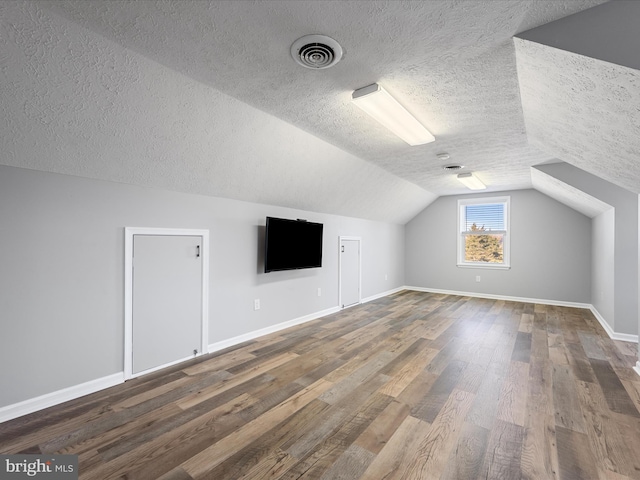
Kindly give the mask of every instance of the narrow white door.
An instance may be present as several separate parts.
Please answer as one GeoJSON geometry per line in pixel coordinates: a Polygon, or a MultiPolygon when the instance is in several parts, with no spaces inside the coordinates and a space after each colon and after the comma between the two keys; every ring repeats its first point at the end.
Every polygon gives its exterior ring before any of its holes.
{"type": "Polygon", "coordinates": [[[132,321],[132,374],[137,374],[188,359],[201,351],[202,339],[202,284],[203,280],[202,249],[203,238],[199,236],[157,235],[133,235],[132,321]]]}
{"type": "Polygon", "coordinates": [[[360,303],[360,239],[352,239],[340,238],[340,291],[341,307],[344,308],[354,304],[360,303]]]}

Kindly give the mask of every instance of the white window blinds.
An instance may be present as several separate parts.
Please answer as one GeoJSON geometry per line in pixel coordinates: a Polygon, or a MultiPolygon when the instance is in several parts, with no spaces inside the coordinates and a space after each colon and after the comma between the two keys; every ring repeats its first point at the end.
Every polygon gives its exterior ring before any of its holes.
{"type": "Polygon", "coordinates": [[[486,204],[479,204],[465,205],[463,209],[463,225],[462,230],[467,232],[480,230],[489,231],[506,231],[505,218],[505,203],[488,203],[486,204]]]}

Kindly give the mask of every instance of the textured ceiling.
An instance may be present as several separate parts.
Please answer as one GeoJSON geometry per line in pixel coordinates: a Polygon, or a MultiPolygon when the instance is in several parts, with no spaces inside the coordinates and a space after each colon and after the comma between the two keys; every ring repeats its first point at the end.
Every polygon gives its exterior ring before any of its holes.
{"type": "Polygon", "coordinates": [[[259,203],[404,224],[437,197],[433,194],[290,124],[119,45],[41,8],[42,2],[0,2],[0,153],[0,164],[50,172],[259,203]]]}
{"type": "Polygon", "coordinates": [[[517,60],[523,109],[530,142],[552,155],[635,193],[640,193],[640,71],[606,62],[525,40],[516,38],[517,60]]]}
{"type": "Polygon", "coordinates": [[[5,134],[0,140],[4,164],[74,175],[386,221],[404,223],[440,195],[468,193],[452,173],[441,170],[444,163],[461,163],[480,177],[492,191],[532,187],[531,166],[560,158],[622,185],[640,184],[638,157],[638,71],[518,39],[514,35],[606,2],[602,0],[293,1],[117,0],[26,0],[0,3],[0,115],[5,134]],[[410,109],[437,137],[433,143],[412,148],[373,121],[350,102],[351,91],[374,82],[380,83],[410,109]],[[305,70],[290,58],[289,47],[298,37],[318,32],[337,39],[346,51],[342,61],[328,70],[305,70]],[[611,122],[606,140],[597,139],[597,126],[602,117],[611,122]],[[616,161],[605,159],[608,147],[628,173],[615,173],[616,161]],[[437,160],[439,152],[449,152],[450,160],[437,160]]]}
{"type": "Polygon", "coordinates": [[[43,5],[78,23],[144,55],[298,127],[437,195],[467,192],[451,173],[445,172],[435,154],[446,150],[454,161],[476,172],[493,190],[531,187],[529,166],[550,159],[550,155],[528,145],[520,102],[512,35],[604,2],[599,0],[541,2],[537,0],[373,1],[130,1],[46,1],[43,5]],[[349,102],[352,90],[378,81],[413,111],[437,137],[436,143],[411,148],[367,117],[349,102]],[[343,61],[331,69],[316,71],[304,69],[290,59],[289,46],[302,35],[321,32],[337,40],[347,52],[343,61]]]}

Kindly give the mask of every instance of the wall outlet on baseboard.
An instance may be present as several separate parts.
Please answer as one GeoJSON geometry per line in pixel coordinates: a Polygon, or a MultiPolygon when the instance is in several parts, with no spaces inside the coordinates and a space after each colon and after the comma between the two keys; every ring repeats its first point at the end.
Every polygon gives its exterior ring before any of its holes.
{"type": "Polygon", "coordinates": [[[259,299],[255,299],[254,302],[254,310],[256,310],[256,311],[260,309],[260,301],[259,299]]]}
{"type": "Polygon", "coordinates": [[[481,280],[481,276],[477,275],[475,278],[475,280],[476,282],[480,282],[481,280]]]}

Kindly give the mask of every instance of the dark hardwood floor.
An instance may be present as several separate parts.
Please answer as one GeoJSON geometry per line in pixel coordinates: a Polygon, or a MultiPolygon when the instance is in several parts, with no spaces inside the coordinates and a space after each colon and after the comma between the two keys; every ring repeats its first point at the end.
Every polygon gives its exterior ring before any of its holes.
{"type": "Polygon", "coordinates": [[[52,408],[0,424],[0,453],[62,453],[79,455],[80,478],[103,480],[120,478],[148,480],[225,479],[518,479],[607,480],[640,479],[640,378],[633,370],[637,345],[611,341],[588,310],[406,291],[173,367],[52,408]]]}

